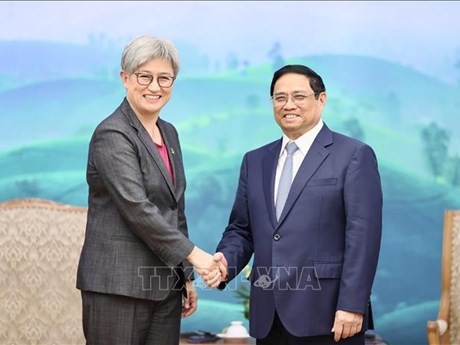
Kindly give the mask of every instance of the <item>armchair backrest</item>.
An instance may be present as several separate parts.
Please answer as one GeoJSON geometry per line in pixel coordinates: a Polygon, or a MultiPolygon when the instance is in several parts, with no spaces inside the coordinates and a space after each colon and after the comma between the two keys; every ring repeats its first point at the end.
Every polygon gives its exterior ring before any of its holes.
{"type": "Polygon", "coordinates": [[[70,206],[39,199],[22,199],[0,203],[0,344],[67,344],[76,345],[85,343],[82,330],[80,292],[75,288],[76,271],[85,231],[87,209],[83,207],[70,206]]]}

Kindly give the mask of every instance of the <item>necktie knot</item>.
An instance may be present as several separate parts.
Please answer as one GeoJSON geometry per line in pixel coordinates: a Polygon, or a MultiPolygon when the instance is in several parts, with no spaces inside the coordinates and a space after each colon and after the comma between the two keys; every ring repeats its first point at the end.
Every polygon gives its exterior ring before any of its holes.
{"type": "Polygon", "coordinates": [[[298,147],[295,142],[290,141],[286,146],[285,148],[287,152],[288,155],[291,156],[297,151],[298,147]]]}

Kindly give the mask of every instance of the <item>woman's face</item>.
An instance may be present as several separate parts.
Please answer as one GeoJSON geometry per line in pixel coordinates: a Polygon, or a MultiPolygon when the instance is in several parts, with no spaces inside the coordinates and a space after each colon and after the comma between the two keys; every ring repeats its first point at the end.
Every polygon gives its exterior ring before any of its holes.
{"type": "Polygon", "coordinates": [[[142,65],[133,73],[128,75],[124,70],[120,72],[121,79],[126,90],[126,96],[129,103],[137,115],[149,117],[153,115],[158,116],[162,108],[170,99],[172,92],[172,84],[174,80],[174,76],[172,64],[168,60],[160,59],[154,59],[142,65]],[[165,86],[170,85],[169,88],[165,86]]]}

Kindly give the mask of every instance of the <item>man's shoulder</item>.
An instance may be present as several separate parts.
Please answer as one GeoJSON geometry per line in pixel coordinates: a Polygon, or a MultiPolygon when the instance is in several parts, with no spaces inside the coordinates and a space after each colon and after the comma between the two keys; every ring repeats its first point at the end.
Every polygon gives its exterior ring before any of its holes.
{"type": "Polygon", "coordinates": [[[359,139],[351,137],[347,135],[337,132],[331,131],[333,140],[333,145],[329,146],[330,152],[343,157],[350,157],[359,154],[363,154],[367,155],[376,156],[375,150],[367,143],[359,139]]]}
{"type": "Polygon", "coordinates": [[[360,139],[349,136],[339,132],[333,131],[331,130],[333,141],[333,143],[342,146],[344,145],[350,147],[358,148],[366,146],[370,146],[370,145],[360,139]]]}
{"type": "Polygon", "coordinates": [[[276,149],[281,143],[281,139],[277,139],[277,140],[271,142],[264,145],[251,150],[246,153],[246,155],[255,155],[255,156],[259,155],[264,154],[268,151],[271,151],[276,149]]]}
{"type": "Polygon", "coordinates": [[[339,132],[332,131],[334,142],[344,143],[355,146],[360,146],[367,145],[366,143],[357,138],[352,137],[339,132]]]}

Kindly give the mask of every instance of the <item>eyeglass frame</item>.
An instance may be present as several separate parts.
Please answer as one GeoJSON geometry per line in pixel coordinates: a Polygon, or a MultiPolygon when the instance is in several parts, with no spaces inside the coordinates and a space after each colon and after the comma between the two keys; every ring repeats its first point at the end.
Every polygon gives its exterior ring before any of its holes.
{"type": "Polygon", "coordinates": [[[322,92],[314,92],[307,95],[301,94],[302,93],[297,93],[293,95],[291,94],[287,94],[286,96],[282,95],[279,95],[287,98],[284,103],[275,104],[276,100],[276,95],[275,97],[271,97],[271,100],[274,107],[284,107],[288,102],[290,98],[296,106],[300,106],[304,104],[303,102],[304,100],[306,101],[310,96],[319,94],[322,92]],[[304,99],[299,105],[296,101],[295,98],[296,96],[300,96],[304,97],[304,99]]]}
{"type": "Polygon", "coordinates": [[[169,88],[173,85],[176,78],[172,76],[161,75],[159,76],[155,76],[149,73],[143,72],[138,72],[134,73],[131,73],[136,76],[136,79],[138,84],[143,86],[147,86],[151,85],[154,80],[156,79],[159,86],[159,87],[164,88],[169,88]],[[141,75],[149,76],[151,77],[151,81],[147,84],[144,84],[139,81],[139,76],[141,75]],[[171,80],[171,84],[167,86],[164,86],[160,84],[160,80],[164,80],[165,79],[171,80]]]}

